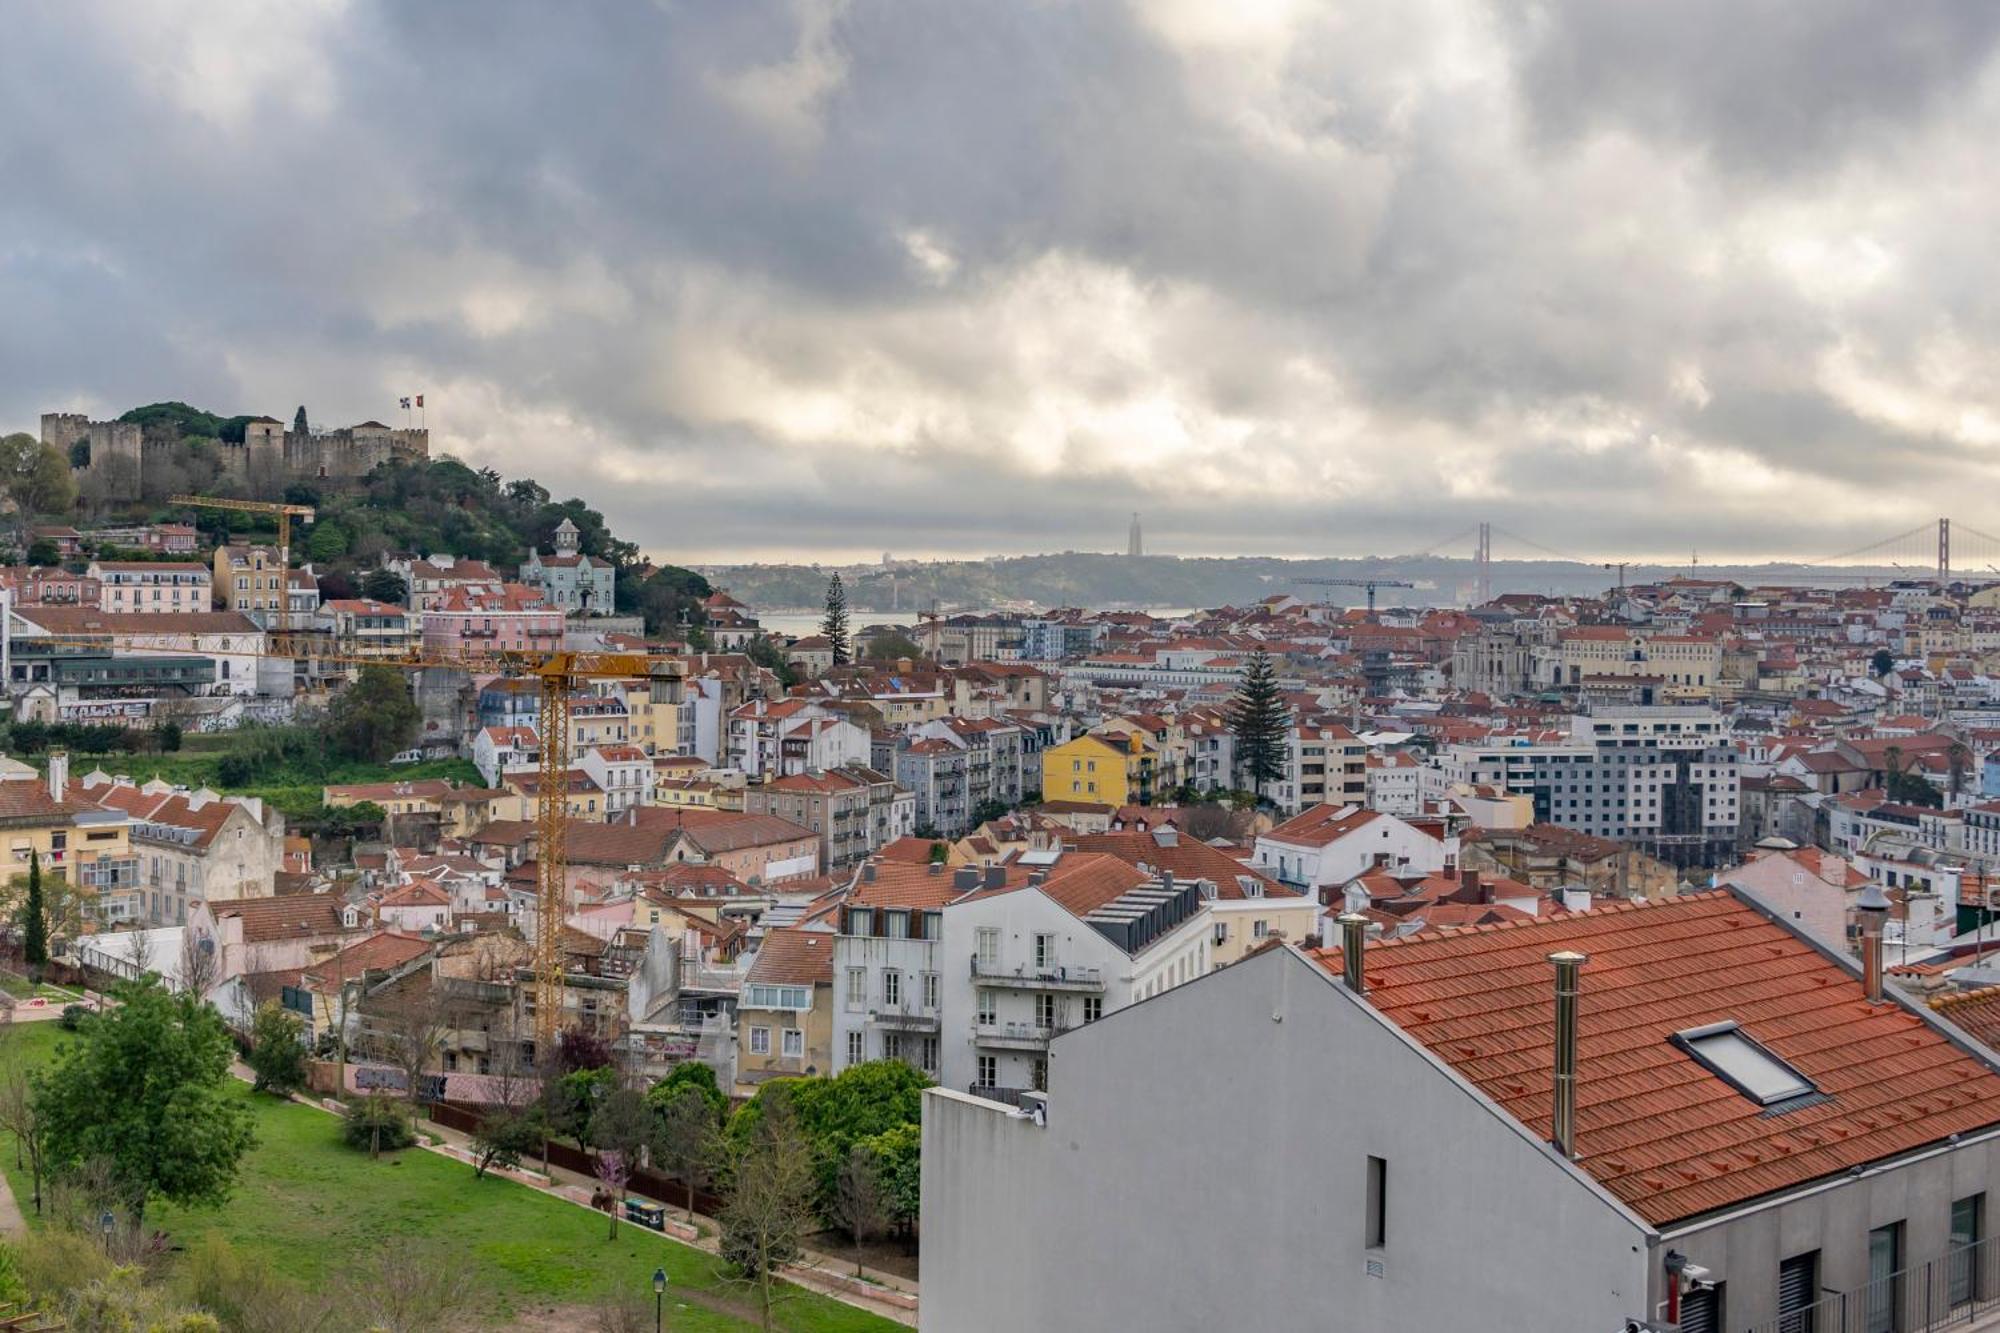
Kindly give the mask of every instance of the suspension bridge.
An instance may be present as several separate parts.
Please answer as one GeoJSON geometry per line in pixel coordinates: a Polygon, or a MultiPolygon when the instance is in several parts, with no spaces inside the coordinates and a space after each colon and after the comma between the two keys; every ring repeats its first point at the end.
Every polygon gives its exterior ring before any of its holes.
{"type": "MultiPolygon", "coordinates": [[[[1757,567],[1773,579],[1789,579],[1804,583],[1827,582],[1879,583],[1900,580],[1925,581],[1943,587],[1957,580],[2000,580],[2000,538],[1944,516],[1898,533],[1814,560],[1770,563],[1757,567]]],[[[1650,562],[1591,559],[1551,547],[1488,522],[1481,522],[1441,540],[1405,559],[1453,555],[1468,549],[1475,566],[1473,604],[1479,605],[1492,597],[1492,567],[1497,538],[1514,558],[1540,558],[1617,570],[1622,585],[1627,567],[1650,562]]],[[[1691,552],[1689,568],[1699,567],[1699,557],[1691,552]]]]}

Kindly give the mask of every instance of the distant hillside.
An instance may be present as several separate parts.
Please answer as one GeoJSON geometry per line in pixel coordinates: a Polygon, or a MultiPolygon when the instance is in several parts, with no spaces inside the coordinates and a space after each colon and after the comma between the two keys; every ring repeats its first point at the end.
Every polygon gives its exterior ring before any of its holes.
{"type": "MultiPolygon", "coordinates": [[[[859,611],[914,613],[936,601],[942,609],[985,609],[1029,603],[1038,608],[1069,606],[1105,608],[1242,606],[1275,593],[1315,594],[1339,604],[1363,604],[1366,594],[1359,588],[1315,588],[1297,583],[1307,577],[1397,578],[1417,585],[1413,589],[1381,588],[1377,600],[1383,606],[1462,604],[1470,599],[1475,575],[1474,561],[1447,557],[1284,559],[1265,557],[1202,558],[1068,553],[986,560],[922,562],[893,568],[843,569],[849,604],[859,611]]],[[[829,568],[792,565],[702,566],[711,582],[754,607],[767,610],[818,606],[823,598],[829,568]]],[[[1597,565],[1553,560],[1493,562],[1493,593],[1530,592],[1558,595],[1595,595],[1614,585],[1617,575],[1597,565]]],[[[1703,566],[1700,575],[1754,582],[1799,578],[1799,566],[1703,566]]],[[[1647,582],[1689,572],[1684,566],[1633,566],[1625,572],[1629,582],[1647,582]]]]}

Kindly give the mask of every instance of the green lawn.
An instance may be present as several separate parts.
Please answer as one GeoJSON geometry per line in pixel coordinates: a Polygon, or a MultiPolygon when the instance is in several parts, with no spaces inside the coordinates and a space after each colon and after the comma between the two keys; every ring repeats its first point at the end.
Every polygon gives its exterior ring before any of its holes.
{"type": "MultiPolygon", "coordinates": [[[[148,1221],[184,1245],[217,1230],[241,1251],[264,1253],[283,1274],[314,1284],[337,1282],[364,1256],[382,1245],[411,1239],[442,1247],[474,1267],[491,1317],[504,1320],[530,1309],[589,1302],[611,1287],[645,1293],[655,1267],[665,1266],[675,1291],[713,1292],[741,1302],[746,1293],[727,1289],[717,1258],[624,1225],[616,1241],[606,1240],[607,1221],[597,1214],[501,1179],[475,1180],[471,1167],[419,1149],[385,1156],[376,1163],[338,1143],[336,1118],[310,1107],[253,1095],[243,1086],[238,1094],[255,1110],[258,1139],[231,1200],[219,1209],[188,1210],[161,1203],[148,1210],[148,1221]]],[[[815,1333],[894,1331],[899,1325],[822,1297],[803,1292],[779,1308],[781,1327],[815,1333]]],[[[54,1022],[11,1033],[4,1058],[46,1061],[63,1034],[54,1022]]],[[[752,1325],[689,1302],[671,1317],[675,1330],[741,1330],[752,1325]]],[[[25,1211],[30,1211],[30,1187],[0,1136],[0,1164],[25,1211]]]]}

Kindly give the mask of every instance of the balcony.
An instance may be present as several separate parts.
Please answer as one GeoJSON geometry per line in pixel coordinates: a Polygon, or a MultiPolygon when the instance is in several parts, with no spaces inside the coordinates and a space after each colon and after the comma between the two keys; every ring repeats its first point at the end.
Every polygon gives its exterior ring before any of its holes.
{"type": "Polygon", "coordinates": [[[1045,1027],[1027,1023],[1010,1023],[974,1024],[973,1041],[975,1046],[998,1050],[1036,1052],[1046,1051],[1051,1038],[1065,1029],[1057,1027],[1045,1027]]]}
{"type": "Polygon", "coordinates": [[[1008,1087],[975,1083],[968,1087],[969,1095],[1017,1107],[1022,1105],[1022,1098],[1030,1089],[1008,1087]]]}
{"type": "Polygon", "coordinates": [[[868,1012],[868,1021],[871,1026],[885,1030],[936,1033],[940,1026],[939,1016],[934,1013],[924,1013],[917,1005],[905,1003],[898,1005],[882,1005],[871,1008],[868,1012]]]}
{"type": "Polygon", "coordinates": [[[1012,989],[1046,991],[1101,991],[1106,987],[1101,969],[1063,966],[1040,969],[1017,965],[1010,969],[996,961],[983,962],[975,953],[970,962],[970,975],[974,981],[984,985],[1012,989]]]}

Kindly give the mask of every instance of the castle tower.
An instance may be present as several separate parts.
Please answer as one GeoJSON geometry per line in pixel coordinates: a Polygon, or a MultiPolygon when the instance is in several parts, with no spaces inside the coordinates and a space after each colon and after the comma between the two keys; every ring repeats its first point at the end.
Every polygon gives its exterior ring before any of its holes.
{"type": "Polygon", "coordinates": [[[574,555],[578,553],[580,541],[580,532],[571,520],[565,518],[554,532],[555,554],[560,555],[574,555]]]}
{"type": "Polygon", "coordinates": [[[1138,513],[1134,512],[1132,516],[1129,532],[1128,547],[1128,556],[1135,558],[1143,556],[1143,546],[1141,525],[1138,513]]]}

